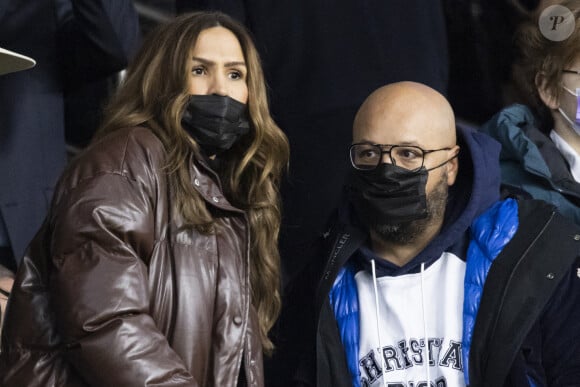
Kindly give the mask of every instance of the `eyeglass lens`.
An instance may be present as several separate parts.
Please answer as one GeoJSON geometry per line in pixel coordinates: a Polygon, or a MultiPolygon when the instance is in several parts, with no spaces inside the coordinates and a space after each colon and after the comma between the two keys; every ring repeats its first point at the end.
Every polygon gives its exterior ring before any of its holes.
{"type": "Polygon", "coordinates": [[[354,167],[361,170],[370,170],[375,168],[381,163],[382,155],[386,153],[390,155],[391,161],[393,164],[406,169],[413,170],[421,168],[423,164],[424,154],[423,149],[412,146],[400,146],[396,145],[392,146],[387,150],[383,150],[382,146],[371,144],[356,144],[351,147],[350,157],[354,167]]]}

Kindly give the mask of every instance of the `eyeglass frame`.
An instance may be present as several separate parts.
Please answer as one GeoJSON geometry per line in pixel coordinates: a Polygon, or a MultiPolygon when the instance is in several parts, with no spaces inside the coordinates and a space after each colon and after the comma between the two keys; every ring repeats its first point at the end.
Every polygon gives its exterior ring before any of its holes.
{"type": "Polygon", "coordinates": [[[560,70],[564,73],[570,73],[578,75],[580,75],[580,71],[578,70],[562,69],[564,70],[560,70]]]}
{"type": "MultiPolygon", "coordinates": [[[[392,164],[393,165],[397,166],[397,165],[391,154],[393,148],[414,148],[418,149],[423,152],[422,157],[422,161],[421,166],[408,171],[416,172],[423,168],[425,160],[425,155],[435,152],[444,150],[448,151],[454,149],[449,147],[437,149],[431,149],[426,150],[418,146],[412,145],[383,144],[370,143],[365,142],[360,142],[349,145],[349,157],[351,164],[356,170],[367,171],[373,170],[377,168],[381,163],[384,154],[388,154],[392,164]],[[354,162],[352,152],[352,148],[359,145],[368,145],[378,147],[380,150],[380,156],[377,163],[373,168],[365,169],[357,167],[354,162]],[[383,147],[391,147],[386,152],[383,147]]],[[[453,157],[440,165],[428,170],[434,169],[445,164],[449,161],[455,157],[453,157]]]]}

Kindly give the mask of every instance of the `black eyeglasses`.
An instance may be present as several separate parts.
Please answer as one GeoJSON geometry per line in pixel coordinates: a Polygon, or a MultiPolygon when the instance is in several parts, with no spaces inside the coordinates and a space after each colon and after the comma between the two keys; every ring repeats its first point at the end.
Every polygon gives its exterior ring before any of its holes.
{"type": "Polygon", "coordinates": [[[392,164],[412,171],[418,170],[423,167],[425,155],[434,152],[446,150],[451,150],[451,148],[445,148],[429,150],[425,150],[416,146],[381,144],[361,143],[356,143],[351,145],[349,150],[351,163],[355,169],[362,170],[372,170],[381,164],[383,154],[389,154],[392,164]]]}

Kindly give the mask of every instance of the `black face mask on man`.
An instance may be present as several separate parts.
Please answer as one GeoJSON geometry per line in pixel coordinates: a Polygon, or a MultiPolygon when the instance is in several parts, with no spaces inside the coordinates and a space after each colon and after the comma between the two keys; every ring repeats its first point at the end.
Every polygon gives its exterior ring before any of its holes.
{"type": "Polygon", "coordinates": [[[347,185],[350,199],[359,218],[368,224],[382,223],[394,225],[420,219],[427,218],[426,186],[428,171],[423,167],[417,171],[410,171],[392,164],[383,163],[371,170],[352,170],[348,177],[347,185]]]}
{"type": "Polygon", "coordinates": [[[249,124],[246,105],[227,96],[213,95],[191,95],[182,117],[181,122],[183,127],[195,140],[207,155],[211,155],[218,154],[231,148],[240,137],[249,132],[249,124]]]}

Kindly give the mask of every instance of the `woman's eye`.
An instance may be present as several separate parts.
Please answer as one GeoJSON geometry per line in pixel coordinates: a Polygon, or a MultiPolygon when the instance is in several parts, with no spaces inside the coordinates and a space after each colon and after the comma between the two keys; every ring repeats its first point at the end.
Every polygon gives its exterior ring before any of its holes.
{"type": "Polygon", "coordinates": [[[205,73],[205,69],[202,67],[197,67],[193,69],[192,72],[195,75],[203,75],[205,73]]]}
{"type": "Polygon", "coordinates": [[[244,77],[243,73],[242,73],[239,71],[233,71],[229,73],[229,78],[232,79],[236,80],[239,79],[243,79],[244,77]]]}

